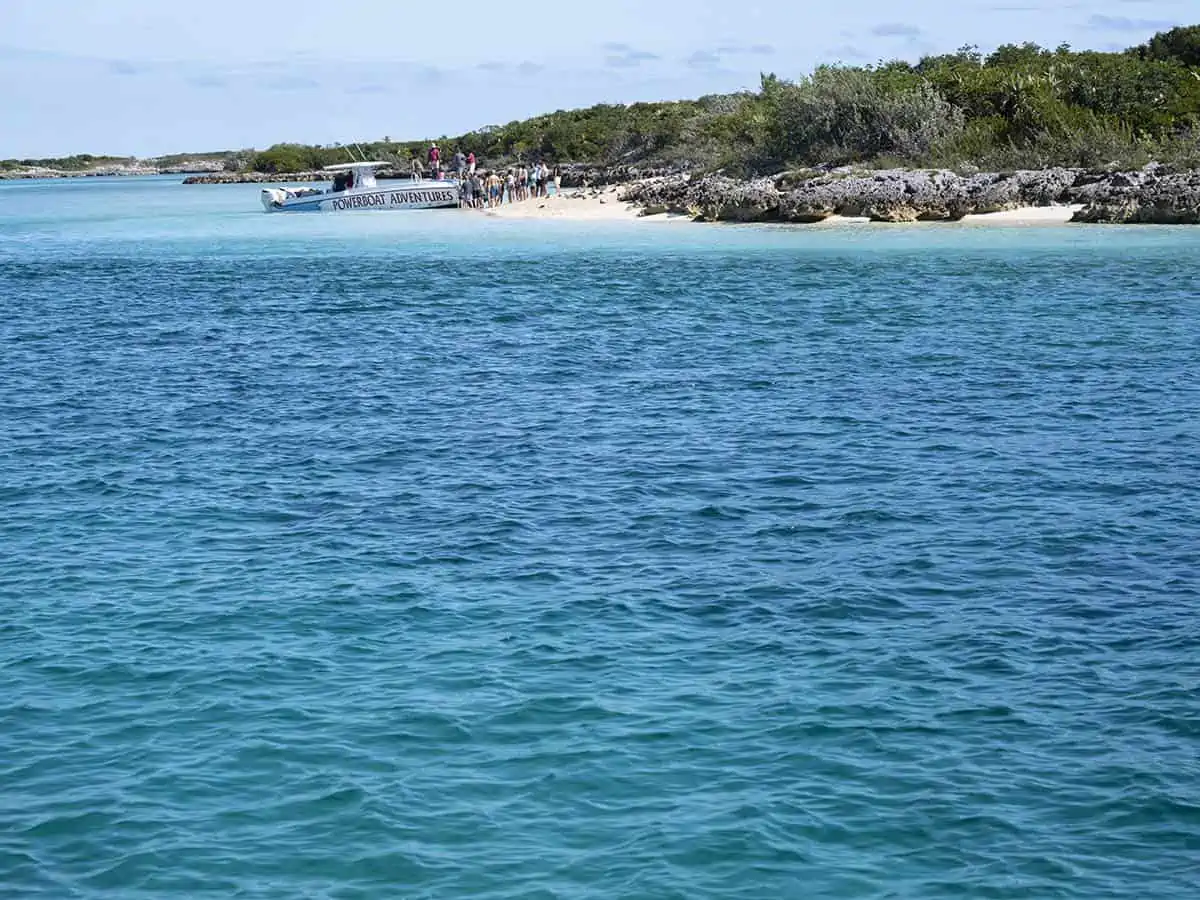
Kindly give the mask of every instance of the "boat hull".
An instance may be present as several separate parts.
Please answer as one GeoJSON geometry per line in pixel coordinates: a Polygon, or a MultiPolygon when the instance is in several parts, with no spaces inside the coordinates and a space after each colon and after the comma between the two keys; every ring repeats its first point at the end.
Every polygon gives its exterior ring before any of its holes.
{"type": "Polygon", "coordinates": [[[459,206],[459,184],[453,181],[424,181],[420,182],[398,183],[391,186],[354,189],[349,191],[306,194],[295,194],[285,189],[268,189],[261,192],[262,203],[266,212],[348,212],[364,210],[424,209],[459,206]]]}

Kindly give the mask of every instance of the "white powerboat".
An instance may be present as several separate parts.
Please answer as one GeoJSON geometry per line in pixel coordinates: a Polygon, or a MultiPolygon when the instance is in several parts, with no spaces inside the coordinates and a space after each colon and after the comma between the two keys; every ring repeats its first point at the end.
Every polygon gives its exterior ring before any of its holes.
{"type": "Polygon", "coordinates": [[[388,163],[363,161],[324,167],[324,171],[335,173],[330,191],[307,187],[285,187],[262,189],[261,201],[266,212],[301,211],[339,212],[368,209],[422,209],[459,206],[459,183],[453,180],[395,181],[383,187],[376,182],[376,171],[388,163]]]}

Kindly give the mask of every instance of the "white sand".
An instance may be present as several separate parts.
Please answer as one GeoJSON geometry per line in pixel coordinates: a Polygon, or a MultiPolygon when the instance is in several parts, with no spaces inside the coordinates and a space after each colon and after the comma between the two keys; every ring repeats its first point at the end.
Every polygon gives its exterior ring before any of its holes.
{"type": "Polygon", "coordinates": [[[854,217],[834,214],[816,223],[809,223],[813,225],[826,226],[863,225],[871,224],[870,218],[864,217],[854,217]]]}
{"type": "Polygon", "coordinates": [[[1083,208],[1082,204],[1041,207],[1028,207],[993,213],[968,215],[963,217],[962,223],[1023,225],[1044,224],[1064,224],[1069,222],[1075,212],[1083,208]]]}
{"type": "MultiPolygon", "coordinates": [[[[576,221],[671,221],[690,222],[689,216],[675,214],[641,215],[639,207],[618,200],[620,188],[614,186],[600,189],[565,189],[560,195],[507,204],[483,212],[492,217],[518,219],[560,219],[576,221]]],[[[1029,207],[994,213],[968,215],[959,221],[964,224],[993,225],[1054,225],[1067,223],[1081,205],[1029,207]]],[[[833,215],[817,224],[823,226],[842,226],[856,224],[871,224],[868,218],[833,215]]],[[[959,223],[934,223],[920,222],[919,225],[959,223]]]]}
{"type": "Polygon", "coordinates": [[[619,200],[620,187],[607,187],[602,189],[576,190],[564,189],[561,194],[546,198],[540,198],[507,204],[485,211],[488,215],[503,218],[526,219],[546,219],[551,218],[594,221],[601,220],[670,221],[691,221],[687,216],[665,214],[650,216],[641,216],[639,207],[619,200]]]}

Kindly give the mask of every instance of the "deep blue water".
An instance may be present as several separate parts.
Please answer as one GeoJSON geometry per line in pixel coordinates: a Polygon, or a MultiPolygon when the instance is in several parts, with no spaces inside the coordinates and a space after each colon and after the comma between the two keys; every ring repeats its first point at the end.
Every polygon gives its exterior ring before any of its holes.
{"type": "Polygon", "coordinates": [[[458,212],[265,216],[253,187],[183,187],[169,179],[0,183],[0,896],[94,898],[1142,898],[1195,895],[1200,842],[1200,229],[935,226],[810,229],[500,221],[458,212]]]}

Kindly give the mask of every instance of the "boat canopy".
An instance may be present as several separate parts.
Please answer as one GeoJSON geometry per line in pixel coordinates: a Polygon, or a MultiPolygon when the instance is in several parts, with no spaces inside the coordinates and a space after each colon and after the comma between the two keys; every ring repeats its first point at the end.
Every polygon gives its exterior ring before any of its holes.
{"type": "Polygon", "coordinates": [[[389,163],[380,161],[364,161],[324,166],[323,171],[346,171],[364,169],[374,169],[389,166],[389,163]]]}

